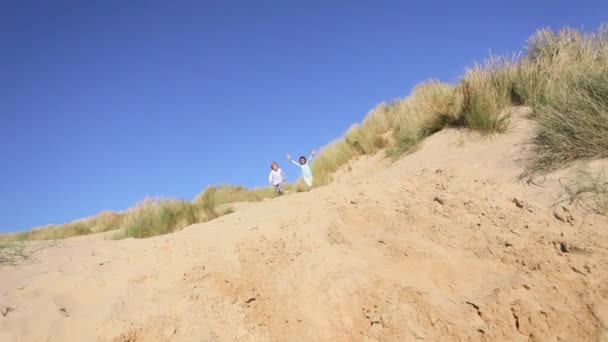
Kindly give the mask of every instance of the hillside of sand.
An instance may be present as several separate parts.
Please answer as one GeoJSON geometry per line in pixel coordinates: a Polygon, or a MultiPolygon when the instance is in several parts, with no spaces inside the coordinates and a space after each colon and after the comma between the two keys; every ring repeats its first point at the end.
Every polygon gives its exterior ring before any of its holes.
{"type": "Polygon", "coordinates": [[[332,185],[259,203],[239,205],[236,212],[207,223],[193,225],[177,233],[146,239],[106,240],[103,235],[76,237],[45,246],[23,265],[0,268],[0,341],[441,341],[608,341],[608,220],[565,204],[554,205],[561,191],[560,183],[565,171],[528,185],[517,181],[520,160],[533,127],[525,118],[517,117],[508,134],[483,138],[467,131],[447,129],[425,140],[418,151],[392,164],[379,155],[354,161],[332,185]]]}

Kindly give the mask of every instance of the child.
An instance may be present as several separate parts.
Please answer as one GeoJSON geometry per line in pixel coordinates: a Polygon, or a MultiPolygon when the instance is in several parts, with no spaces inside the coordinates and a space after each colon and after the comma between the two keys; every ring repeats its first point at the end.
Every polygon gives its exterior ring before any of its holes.
{"type": "Polygon", "coordinates": [[[302,176],[304,180],[307,185],[309,190],[311,189],[313,182],[313,178],[311,169],[309,164],[314,156],[316,155],[316,151],[312,150],[311,155],[308,159],[308,160],[303,156],[302,155],[299,159],[299,163],[293,160],[292,159],[291,154],[286,157],[295,165],[301,168],[302,176]]]}
{"type": "Polygon", "coordinates": [[[273,185],[275,190],[279,196],[283,195],[284,194],[283,187],[283,183],[287,181],[286,177],[284,173],[279,167],[278,163],[274,161],[271,165],[271,171],[269,175],[269,183],[273,185]]]}

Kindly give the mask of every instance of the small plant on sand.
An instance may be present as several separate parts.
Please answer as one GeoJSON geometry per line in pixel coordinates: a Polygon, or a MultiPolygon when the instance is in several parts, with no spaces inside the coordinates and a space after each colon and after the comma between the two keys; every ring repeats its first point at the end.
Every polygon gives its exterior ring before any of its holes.
{"type": "Polygon", "coordinates": [[[12,241],[10,242],[0,242],[0,266],[13,266],[27,259],[30,255],[26,251],[26,244],[22,241],[12,241]]]}
{"type": "Polygon", "coordinates": [[[564,196],[563,201],[576,204],[598,214],[608,216],[608,176],[603,168],[598,172],[594,172],[584,169],[580,169],[575,172],[573,179],[564,185],[564,196]]]}

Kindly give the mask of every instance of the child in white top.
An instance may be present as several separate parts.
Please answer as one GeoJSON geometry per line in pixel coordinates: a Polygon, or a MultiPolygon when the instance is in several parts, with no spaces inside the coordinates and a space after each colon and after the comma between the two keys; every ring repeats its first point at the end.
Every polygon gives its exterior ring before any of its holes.
{"type": "Polygon", "coordinates": [[[283,183],[287,182],[287,179],[284,173],[279,167],[278,163],[274,161],[271,165],[271,171],[269,175],[269,183],[272,185],[279,196],[283,195],[284,193],[283,187],[283,183]]]}

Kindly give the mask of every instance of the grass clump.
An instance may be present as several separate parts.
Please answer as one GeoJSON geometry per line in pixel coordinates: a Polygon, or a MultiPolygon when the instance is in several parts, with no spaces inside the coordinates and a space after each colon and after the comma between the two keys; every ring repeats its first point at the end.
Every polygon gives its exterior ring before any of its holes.
{"type": "Polygon", "coordinates": [[[405,153],[413,151],[423,139],[449,125],[453,126],[462,125],[462,118],[461,114],[463,101],[463,97],[460,89],[442,82],[431,80],[420,84],[414,88],[410,96],[394,103],[392,107],[393,115],[396,119],[393,132],[395,144],[386,152],[390,157],[397,158],[405,153]]]}
{"type": "Polygon", "coordinates": [[[209,186],[202,194],[199,202],[202,209],[207,219],[213,219],[218,217],[219,215],[216,210],[216,205],[217,187],[209,186]]]}
{"type": "Polygon", "coordinates": [[[242,186],[232,185],[223,185],[219,186],[210,186],[196,196],[193,202],[196,203],[201,203],[206,201],[210,203],[214,203],[215,206],[229,203],[244,202],[249,202],[260,201],[266,198],[274,197],[275,194],[273,189],[269,187],[258,188],[252,189],[248,189],[242,186]]]}
{"type": "Polygon", "coordinates": [[[557,33],[550,30],[541,30],[530,39],[527,58],[521,63],[522,74],[527,74],[529,81],[524,83],[520,78],[519,90],[527,102],[534,108],[535,118],[538,122],[538,129],[533,139],[533,148],[525,175],[544,174],[568,165],[575,161],[608,157],[608,57],[608,30],[604,26],[597,34],[584,34],[577,30],[565,29],[557,33]],[[525,70],[537,70],[535,74],[525,70]]]}
{"type": "Polygon", "coordinates": [[[196,208],[191,202],[187,201],[159,198],[147,198],[140,202],[126,214],[125,221],[123,225],[122,230],[117,236],[117,238],[131,237],[138,238],[144,238],[173,232],[195,223],[198,222],[198,214],[196,208]]]}
{"type": "Polygon", "coordinates": [[[608,216],[608,176],[604,168],[596,173],[589,170],[580,169],[576,171],[575,176],[571,181],[564,185],[564,200],[572,204],[576,204],[598,214],[608,216]]]}
{"type": "Polygon", "coordinates": [[[260,201],[267,198],[275,197],[276,195],[273,189],[269,187],[250,189],[241,186],[231,185],[223,185],[219,186],[210,186],[196,196],[192,204],[197,208],[201,210],[204,216],[204,220],[211,220],[216,218],[233,212],[233,210],[225,205],[232,203],[260,201]]]}
{"type": "Polygon", "coordinates": [[[0,266],[13,266],[25,260],[29,257],[29,254],[25,252],[26,247],[23,241],[4,241],[0,243],[0,266]]]}
{"type": "Polygon", "coordinates": [[[509,116],[506,110],[513,105],[516,96],[514,92],[515,83],[517,72],[516,64],[513,60],[491,57],[482,65],[477,65],[472,68],[467,70],[460,86],[463,97],[463,102],[462,113],[466,126],[478,131],[485,133],[499,133],[503,132],[507,129],[509,116]]]}
{"type": "Polygon", "coordinates": [[[382,103],[372,110],[360,124],[353,125],[346,133],[343,139],[336,140],[322,149],[312,166],[316,184],[326,184],[330,182],[333,174],[341,167],[348,163],[353,157],[373,154],[383,149],[387,148],[388,155],[395,158],[412,149],[425,137],[441,129],[447,125],[456,125],[461,122],[460,115],[462,103],[462,95],[456,87],[437,81],[432,80],[422,83],[415,88],[410,96],[396,100],[388,104],[382,103]]]}

